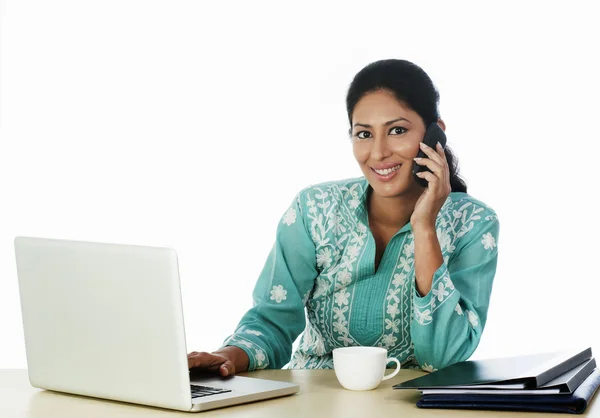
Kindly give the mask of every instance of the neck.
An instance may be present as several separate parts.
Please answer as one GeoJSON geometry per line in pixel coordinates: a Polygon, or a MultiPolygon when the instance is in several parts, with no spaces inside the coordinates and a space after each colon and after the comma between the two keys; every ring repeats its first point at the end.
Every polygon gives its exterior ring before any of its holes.
{"type": "Polygon", "coordinates": [[[400,229],[409,222],[415,206],[418,199],[424,190],[423,189],[412,189],[401,195],[392,197],[384,197],[377,194],[371,188],[368,198],[368,204],[369,222],[382,227],[396,230],[400,229]]]}

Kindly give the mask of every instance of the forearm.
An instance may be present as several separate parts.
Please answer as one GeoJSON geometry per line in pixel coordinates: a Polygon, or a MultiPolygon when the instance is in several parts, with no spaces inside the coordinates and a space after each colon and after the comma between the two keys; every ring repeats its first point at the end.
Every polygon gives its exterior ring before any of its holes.
{"type": "Polygon", "coordinates": [[[415,285],[416,289],[421,296],[424,296],[430,292],[434,274],[444,262],[440,245],[436,233],[435,226],[419,226],[413,227],[414,240],[415,244],[415,252],[414,256],[415,264],[415,285]]]}
{"type": "Polygon", "coordinates": [[[227,358],[234,363],[235,369],[235,373],[240,373],[244,372],[248,370],[249,362],[249,358],[245,351],[240,348],[233,346],[225,346],[212,354],[217,354],[227,358]]]}
{"type": "Polygon", "coordinates": [[[441,368],[453,363],[464,360],[470,356],[477,346],[481,335],[482,325],[476,310],[470,301],[463,299],[461,294],[453,285],[444,267],[444,272],[436,277],[433,286],[433,291],[422,298],[415,300],[415,314],[414,319],[411,323],[411,336],[414,346],[414,352],[417,360],[421,366],[427,369],[434,368],[441,368]]]}

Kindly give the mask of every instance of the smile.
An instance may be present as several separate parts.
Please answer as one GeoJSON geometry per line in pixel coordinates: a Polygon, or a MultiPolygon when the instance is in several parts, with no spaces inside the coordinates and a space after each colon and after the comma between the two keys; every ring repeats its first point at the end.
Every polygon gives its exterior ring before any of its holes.
{"type": "Polygon", "coordinates": [[[398,170],[401,166],[401,164],[398,165],[390,168],[380,170],[372,168],[373,171],[378,174],[384,176],[388,175],[398,170]]]}

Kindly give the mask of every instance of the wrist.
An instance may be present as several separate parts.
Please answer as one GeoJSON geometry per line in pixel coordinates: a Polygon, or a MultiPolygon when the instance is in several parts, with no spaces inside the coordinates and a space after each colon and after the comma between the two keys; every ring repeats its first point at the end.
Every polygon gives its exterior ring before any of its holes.
{"type": "Polygon", "coordinates": [[[248,370],[249,364],[249,358],[247,353],[242,349],[236,346],[225,346],[214,352],[213,354],[219,355],[228,359],[234,364],[236,369],[236,373],[244,372],[248,370]]]}
{"type": "Polygon", "coordinates": [[[425,221],[414,221],[416,222],[411,222],[411,226],[414,234],[423,235],[436,235],[436,233],[435,222],[425,221]]]}

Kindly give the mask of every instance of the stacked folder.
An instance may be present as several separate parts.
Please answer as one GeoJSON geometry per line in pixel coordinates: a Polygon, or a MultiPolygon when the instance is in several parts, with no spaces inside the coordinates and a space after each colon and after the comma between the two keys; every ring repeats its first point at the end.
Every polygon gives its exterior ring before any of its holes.
{"type": "Polygon", "coordinates": [[[424,376],[395,385],[394,389],[417,389],[423,394],[416,405],[421,408],[434,408],[554,412],[575,413],[583,413],[600,385],[600,372],[593,357],[591,347],[583,350],[568,351],[483,360],[473,360],[457,363],[424,376]]]}

